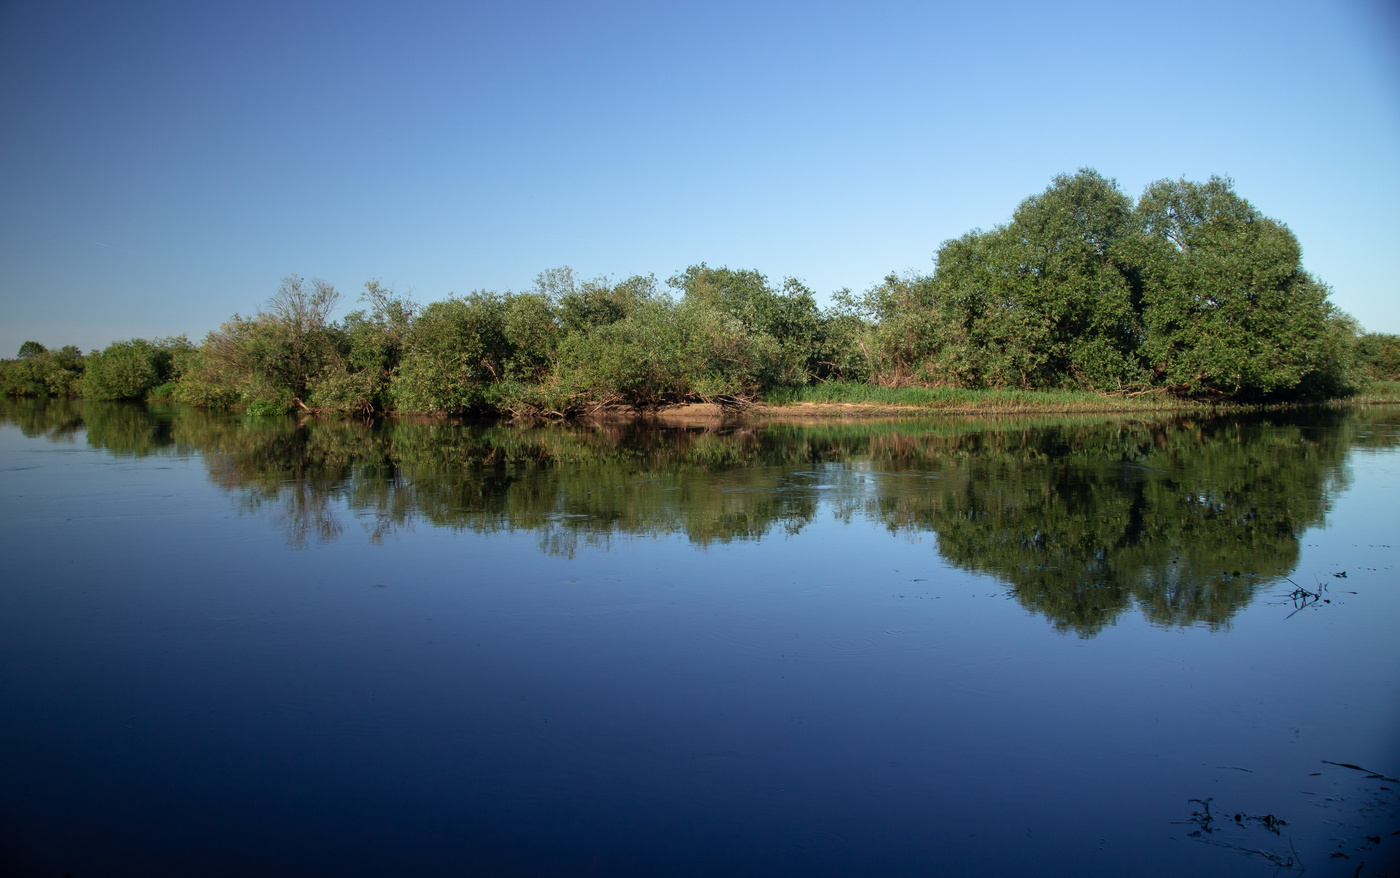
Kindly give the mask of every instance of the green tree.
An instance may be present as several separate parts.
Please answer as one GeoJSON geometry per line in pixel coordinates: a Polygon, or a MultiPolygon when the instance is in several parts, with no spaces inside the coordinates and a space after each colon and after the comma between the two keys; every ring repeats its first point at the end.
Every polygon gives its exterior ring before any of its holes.
{"type": "Polygon", "coordinates": [[[348,314],[332,334],[335,343],[335,355],[311,382],[310,399],[314,407],[347,413],[366,415],[387,410],[391,404],[390,385],[410,340],[417,307],[407,296],[399,296],[375,280],[366,283],[360,300],[370,305],[368,310],[357,310],[348,314]]]}
{"type": "Polygon", "coordinates": [[[65,397],[78,395],[81,388],[86,359],[78,348],[69,344],[56,351],[48,349],[36,342],[26,342],[21,346],[19,359],[0,361],[0,395],[12,397],[65,397]]]}
{"type": "Polygon", "coordinates": [[[507,336],[508,305],[504,298],[494,293],[478,291],[461,298],[455,297],[426,306],[415,320],[409,343],[394,379],[392,390],[395,407],[403,411],[454,414],[487,407],[490,402],[490,385],[504,379],[514,350],[507,336]]]}
{"type": "Polygon", "coordinates": [[[335,347],[330,326],[330,316],[340,296],[329,282],[313,278],[308,282],[294,274],[285,278],[258,316],[267,330],[257,336],[264,368],[274,385],[290,390],[296,400],[305,397],[311,381],[331,361],[335,347]]]}
{"type": "Polygon", "coordinates": [[[1357,354],[1360,364],[1372,378],[1391,381],[1400,380],[1400,335],[1377,333],[1367,333],[1359,337],[1357,354]]]}
{"type": "Polygon", "coordinates": [[[564,268],[543,272],[537,281],[537,292],[548,298],[557,311],[561,331],[566,334],[590,331],[597,327],[615,323],[637,312],[644,304],[657,299],[656,278],[651,275],[631,277],[615,284],[605,277],[575,285],[570,268],[564,268]]]}
{"type": "Polygon", "coordinates": [[[1145,339],[1141,350],[1156,382],[1180,393],[1256,397],[1291,394],[1308,384],[1309,377],[1337,367],[1328,355],[1331,312],[1327,289],[1302,268],[1299,241],[1285,225],[1265,217],[1234,192],[1231,180],[1213,176],[1208,183],[1162,180],[1149,186],[1135,209],[1143,234],[1138,257],[1143,285],[1145,339]]]}
{"type": "Polygon", "coordinates": [[[904,275],[890,274],[880,283],[858,296],[844,291],[836,297],[836,315],[846,318],[851,343],[859,350],[868,380],[882,386],[893,387],[913,383],[946,384],[976,384],[980,379],[972,375],[959,375],[952,359],[957,352],[956,341],[960,338],[955,327],[943,325],[949,317],[949,310],[937,307],[933,277],[910,272],[904,275]]]}
{"type": "Polygon", "coordinates": [[[823,377],[830,372],[830,358],[823,356],[826,339],[826,327],[812,291],[795,278],[786,278],[781,289],[774,289],[762,273],[752,270],[736,270],[725,267],[711,268],[701,262],[670,278],[668,284],[682,293],[683,300],[688,306],[710,309],[736,320],[745,335],[761,344],[764,335],[777,346],[777,359],[773,363],[772,383],[788,385],[805,385],[814,376],[823,377]]]}
{"type": "Polygon", "coordinates": [[[612,404],[647,409],[669,404],[695,401],[740,404],[753,400],[761,388],[773,384],[778,351],[775,341],[765,334],[750,334],[736,317],[701,303],[660,298],[646,303],[626,319],[597,327],[593,332],[568,335],[560,345],[559,380],[576,399],[596,405],[612,404]]]}
{"type": "Polygon", "coordinates": [[[244,318],[237,314],[205,339],[197,356],[186,358],[187,370],[181,376],[175,397],[182,402],[209,405],[246,404],[260,412],[286,410],[298,404],[305,406],[312,382],[340,358],[347,347],[342,328],[331,325],[329,317],[339,298],[332,285],[316,278],[308,282],[296,275],[289,275],[254,318],[244,318]]]}
{"type": "Polygon", "coordinates": [[[1133,233],[1131,200],[1110,180],[1087,168],[1074,175],[1059,175],[1045,191],[1022,202],[1009,225],[945,242],[938,252],[931,293],[933,316],[915,327],[923,333],[919,345],[931,357],[927,378],[967,385],[1038,387],[1071,386],[1116,389],[1139,380],[1134,351],[1141,337],[1127,247],[1133,233]]]}
{"type": "Polygon", "coordinates": [[[85,397],[98,400],[145,399],[156,387],[178,376],[176,356],[190,349],[189,341],[182,336],[176,338],[160,339],[153,342],[141,339],[113,343],[103,350],[89,355],[83,384],[85,397]]]}

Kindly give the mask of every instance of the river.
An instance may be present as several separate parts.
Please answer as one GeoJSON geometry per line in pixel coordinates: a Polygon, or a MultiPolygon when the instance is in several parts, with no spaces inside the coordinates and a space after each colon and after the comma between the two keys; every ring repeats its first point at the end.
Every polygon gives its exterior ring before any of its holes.
{"type": "Polygon", "coordinates": [[[0,873],[20,875],[905,875],[1386,875],[1400,868],[1400,409],[1375,407],[1233,417],[944,419],[799,425],[737,422],[692,429],[641,424],[554,426],[257,419],[172,406],[0,401],[0,873]]]}

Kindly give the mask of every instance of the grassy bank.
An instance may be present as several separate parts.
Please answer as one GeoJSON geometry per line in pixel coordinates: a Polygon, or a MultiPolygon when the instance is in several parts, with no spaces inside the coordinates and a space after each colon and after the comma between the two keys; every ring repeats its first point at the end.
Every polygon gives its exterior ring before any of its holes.
{"type": "MultiPolygon", "coordinates": [[[[811,415],[854,416],[921,412],[944,414],[1006,414],[1027,413],[1066,414],[1171,412],[1178,413],[1254,410],[1266,407],[1235,403],[1182,399],[1162,392],[1132,396],[1116,396],[1087,391],[1059,390],[981,390],[911,387],[889,388],[851,382],[831,382],[801,387],[776,389],[765,397],[764,411],[776,415],[811,415]]],[[[1330,404],[1400,404],[1400,382],[1375,382],[1357,396],[1330,404]]]]}
{"type": "Polygon", "coordinates": [[[1388,381],[1378,380],[1371,383],[1355,396],[1348,400],[1341,401],[1341,404],[1351,403],[1366,404],[1400,404],[1400,381],[1388,381]]]}

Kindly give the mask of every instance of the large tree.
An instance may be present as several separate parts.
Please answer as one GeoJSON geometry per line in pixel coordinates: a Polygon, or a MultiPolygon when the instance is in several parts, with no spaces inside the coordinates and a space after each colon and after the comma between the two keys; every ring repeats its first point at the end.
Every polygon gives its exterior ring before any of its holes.
{"type": "Polygon", "coordinates": [[[1115,389],[1137,378],[1134,349],[1141,338],[1126,244],[1133,234],[1132,202],[1112,181],[1087,168],[1074,175],[1059,175],[1045,191],[1022,202],[1008,225],[945,242],[938,254],[934,282],[934,307],[942,316],[935,324],[944,337],[938,346],[941,372],[959,383],[1039,387],[1069,385],[1115,389]]]}
{"type": "Polygon", "coordinates": [[[1231,180],[1214,176],[1207,183],[1161,180],[1148,187],[1135,210],[1142,232],[1137,260],[1141,268],[1146,336],[1141,350],[1156,382],[1179,392],[1261,397],[1294,391],[1330,368],[1328,344],[1335,322],[1344,318],[1327,303],[1328,290],[1302,268],[1300,243],[1286,225],[1266,217],[1234,192],[1231,180]]]}

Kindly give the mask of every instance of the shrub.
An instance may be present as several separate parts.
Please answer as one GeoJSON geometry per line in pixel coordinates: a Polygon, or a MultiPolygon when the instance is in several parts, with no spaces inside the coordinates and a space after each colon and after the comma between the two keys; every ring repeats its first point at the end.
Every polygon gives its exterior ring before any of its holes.
{"type": "Polygon", "coordinates": [[[12,397],[60,397],[75,396],[79,393],[85,368],[85,358],[79,349],[70,345],[53,352],[37,342],[27,341],[21,346],[18,359],[0,361],[0,394],[12,397]]]}
{"type": "Polygon", "coordinates": [[[476,292],[464,298],[452,298],[426,306],[414,323],[407,350],[393,379],[391,391],[395,407],[401,411],[456,414],[488,406],[487,388],[490,384],[503,378],[513,350],[506,333],[507,306],[502,297],[494,293],[476,292]]]}
{"type": "Polygon", "coordinates": [[[329,322],[329,315],[339,298],[333,286],[317,278],[307,282],[295,275],[289,275],[257,315],[247,319],[237,314],[208,335],[196,355],[184,355],[177,400],[193,404],[221,406],[285,397],[293,404],[308,397],[312,382],[337,361],[345,344],[342,330],[329,322]]]}
{"type": "Polygon", "coordinates": [[[1376,333],[1366,333],[1357,340],[1357,354],[1360,365],[1372,378],[1380,380],[1400,380],[1400,335],[1376,333]]]}
{"type": "Polygon", "coordinates": [[[116,400],[143,399],[151,389],[170,376],[171,355],[141,338],[128,341],[114,342],[101,351],[89,354],[83,385],[84,397],[95,400],[116,400]]]}

